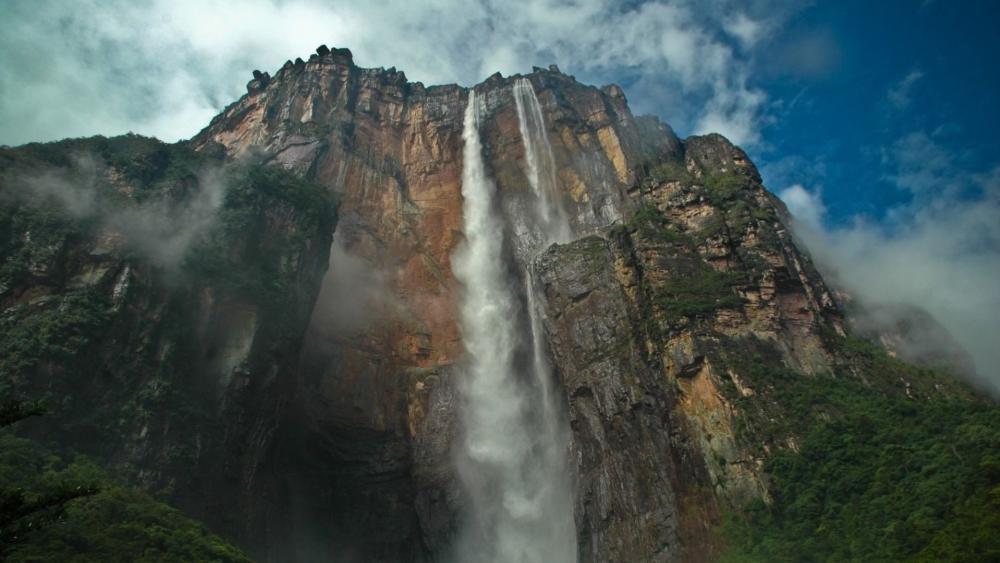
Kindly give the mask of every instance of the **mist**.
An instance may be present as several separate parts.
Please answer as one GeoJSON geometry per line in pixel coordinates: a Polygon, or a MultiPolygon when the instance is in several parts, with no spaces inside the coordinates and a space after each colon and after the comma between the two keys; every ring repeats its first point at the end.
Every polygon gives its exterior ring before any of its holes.
{"type": "Polygon", "coordinates": [[[374,327],[381,321],[391,318],[402,306],[389,287],[385,273],[378,270],[369,262],[350,253],[341,236],[335,236],[330,250],[329,267],[323,281],[311,321],[310,332],[315,336],[326,338],[346,337],[374,327]]]}
{"type": "MultiPolygon", "coordinates": [[[[978,174],[951,170],[946,174],[919,169],[918,162],[902,160],[894,177],[899,185],[913,190],[913,202],[891,209],[885,219],[877,222],[860,216],[843,225],[828,226],[821,191],[794,185],[779,193],[793,215],[793,229],[805,243],[823,274],[832,285],[847,292],[859,303],[861,328],[908,322],[904,315],[893,313],[915,308],[927,311],[970,354],[975,365],[974,383],[1000,396],[1000,346],[996,346],[1000,328],[1000,169],[978,174]],[[871,314],[864,314],[865,307],[876,307],[871,314]]],[[[933,330],[911,334],[910,353],[916,355],[943,347],[943,337],[933,330]]]]}
{"type": "Polygon", "coordinates": [[[137,253],[157,266],[169,270],[176,270],[192,245],[212,228],[224,199],[226,188],[225,175],[221,167],[209,167],[198,173],[193,193],[180,202],[162,198],[135,205],[129,200],[111,197],[106,184],[107,172],[98,160],[89,155],[75,155],[69,169],[53,170],[37,173],[24,173],[5,179],[0,198],[33,206],[53,205],[67,216],[79,221],[95,221],[101,230],[121,236],[126,248],[137,253]]]}

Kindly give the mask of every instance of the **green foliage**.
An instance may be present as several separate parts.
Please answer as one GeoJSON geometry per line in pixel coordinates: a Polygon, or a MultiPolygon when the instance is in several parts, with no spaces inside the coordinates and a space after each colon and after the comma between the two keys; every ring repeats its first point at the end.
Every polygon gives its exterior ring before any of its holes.
{"type": "Polygon", "coordinates": [[[687,184],[693,182],[693,177],[687,169],[683,161],[667,161],[658,164],[649,171],[649,176],[655,181],[659,183],[676,181],[687,184]]]}
{"type": "Polygon", "coordinates": [[[153,195],[161,195],[166,190],[176,187],[178,182],[192,181],[210,164],[221,164],[221,154],[210,150],[194,151],[187,142],[167,144],[156,139],[130,133],[125,135],[109,138],[97,136],[87,138],[69,139],[51,143],[33,143],[11,149],[0,149],[0,170],[24,171],[41,166],[55,167],[67,169],[82,168],[74,173],[86,172],[91,165],[97,164],[113,167],[136,188],[133,196],[140,202],[153,195]]]}
{"type": "MultiPolygon", "coordinates": [[[[302,299],[296,292],[308,244],[324,244],[318,236],[332,231],[336,203],[325,189],[281,168],[252,164],[227,164],[211,150],[195,152],[185,143],[167,145],[152,139],[131,135],[109,139],[99,137],[0,149],[0,183],[5,191],[13,178],[26,186],[0,204],[0,294],[14,302],[0,314],[0,393],[12,390],[44,397],[58,408],[59,416],[33,421],[26,431],[59,439],[63,452],[82,450],[98,455],[110,455],[108,444],[124,434],[148,430],[149,457],[174,479],[154,482],[165,490],[186,484],[182,472],[199,446],[186,433],[219,413],[205,414],[206,382],[196,381],[201,359],[193,302],[205,287],[258,308],[269,338],[286,338],[286,321],[302,299]],[[226,188],[219,214],[197,230],[179,268],[166,272],[137,246],[130,255],[90,253],[94,228],[122,209],[185,212],[202,181],[219,181],[226,188]],[[124,299],[149,299],[112,308],[109,275],[100,278],[91,289],[80,289],[80,268],[98,262],[112,273],[129,264],[133,286],[124,299]],[[50,191],[22,189],[38,178],[46,178],[64,199],[50,198],[50,191]],[[75,196],[74,189],[90,200],[75,216],[66,212],[75,196]],[[136,313],[156,315],[138,336],[132,328],[136,313]]],[[[0,559],[14,561],[243,561],[247,558],[191,520],[140,491],[120,485],[86,459],[54,454],[32,442],[0,433],[0,559]]],[[[0,423],[38,412],[40,403],[0,403],[0,423]]]]}
{"type": "Polygon", "coordinates": [[[846,359],[849,365],[865,374],[868,379],[882,387],[898,386],[902,380],[910,384],[912,393],[922,397],[938,395],[942,392],[961,397],[971,398],[973,394],[967,385],[952,377],[944,377],[935,370],[907,363],[889,355],[883,348],[870,340],[850,334],[845,337],[827,332],[823,336],[829,346],[838,352],[839,356],[846,359]]]}
{"type": "Polygon", "coordinates": [[[188,273],[205,275],[212,281],[251,296],[274,300],[277,295],[287,294],[294,262],[286,262],[300,250],[306,235],[332,228],[336,204],[326,189],[280,167],[256,163],[224,164],[221,153],[211,146],[196,152],[186,142],[166,144],[152,138],[130,134],[113,138],[95,137],[0,149],[0,179],[20,184],[31,178],[44,177],[46,182],[59,184],[59,192],[69,194],[76,190],[93,205],[83,220],[69,217],[62,205],[29,190],[24,190],[23,197],[0,206],[0,293],[28,281],[34,267],[54,263],[72,240],[85,238],[92,224],[124,207],[141,207],[153,201],[171,209],[188,200],[201,181],[219,181],[227,188],[214,230],[203,234],[186,257],[188,273]],[[109,176],[122,180],[129,189],[107,182],[103,169],[115,171],[109,176]]]}
{"type": "Polygon", "coordinates": [[[255,205],[267,207],[276,204],[285,204],[296,210],[300,224],[314,225],[322,221],[329,221],[336,209],[336,202],[331,194],[324,188],[280,167],[254,164],[237,171],[235,184],[227,194],[226,207],[251,206],[255,205]]]}
{"type": "Polygon", "coordinates": [[[637,231],[644,239],[668,244],[674,247],[672,263],[664,267],[672,273],[670,279],[657,288],[653,301],[671,317],[696,317],[708,315],[719,309],[740,307],[744,300],[734,292],[734,288],[744,281],[741,274],[733,272],[719,272],[702,260],[693,250],[695,241],[666,218],[654,205],[646,204],[639,208],[623,228],[637,231]]]}
{"type": "Polygon", "coordinates": [[[21,206],[5,204],[0,206],[0,288],[8,288],[18,284],[26,279],[33,264],[44,264],[50,261],[62,251],[68,241],[79,235],[82,229],[87,228],[87,224],[75,224],[63,214],[49,207],[21,206]],[[23,237],[21,233],[30,233],[30,237],[23,237]]]}
{"type": "Polygon", "coordinates": [[[737,515],[730,515],[724,529],[732,548],[725,561],[983,561],[1000,559],[1000,447],[1000,408],[990,404],[941,398],[924,401],[882,394],[852,378],[810,377],[762,367],[748,378],[783,410],[769,431],[798,435],[799,449],[780,449],[766,464],[774,500],[771,506],[758,503],[737,515]]]}
{"type": "MultiPolygon", "coordinates": [[[[607,255],[607,245],[604,239],[599,236],[593,235],[592,236],[584,237],[573,242],[567,245],[567,250],[590,260],[598,259],[607,255]]],[[[604,262],[598,262],[594,264],[597,267],[602,266],[604,262]]]]}
{"type": "Polygon", "coordinates": [[[44,401],[29,401],[5,399],[0,402],[0,428],[7,427],[14,423],[27,418],[44,414],[48,410],[44,401]]]}
{"type": "Polygon", "coordinates": [[[113,561],[250,561],[245,555],[181,513],[137,490],[116,484],[93,463],[82,457],[67,460],[55,455],[33,442],[4,433],[0,435],[0,495],[0,553],[6,561],[18,562],[39,561],[96,562],[113,561]]]}
{"type": "Polygon", "coordinates": [[[46,302],[19,306],[0,317],[0,344],[4,351],[0,359],[0,378],[4,381],[31,368],[43,361],[66,361],[80,353],[101,330],[110,319],[109,305],[102,295],[90,291],[79,291],[48,297],[46,302]]]}
{"type": "Polygon", "coordinates": [[[642,205],[631,218],[627,224],[627,227],[638,231],[646,238],[670,244],[691,244],[691,240],[687,235],[679,231],[676,225],[672,224],[654,205],[646,203],[642,205]]]}
{"type": "Polygon", "coordinates": [[[710,202],[714,205],[721,206],[735,199],[739,193],[747,187],[749,182],[748,178],[735,172],[730,171],[722,173],[707,175],[704,180],[707,196],[710,202]]]}
{"type": "Polygon", "coordinates": [[[735,293],[733,288],[740,284],[742,278],[739,273],[717,271],[709,266],[699,263],[691,272],[683,273],[679,272],[657,290],[656,301],[661,308],[672,316],[697,317],[712,313],[718,309],[739,307],[742,303],[742,298],[735,293]]]}
{"type": "Polygon", "coordinates": [[[287,261],[303,247],[306,237],[322,227],[331,228],[337,202],[323,187],[305,180],[291,172],[277,167],[254,163],[230,171],[229,187],[214,231],[189,253],[184,264],[190,274],[268,305],[279,305],[285,300],[294,297],[288,289],[296,282],[294,264],[287,261]],[[294,216],[294,223],[274,224],[280,221],[287,221],[294,216]]]}
{"type": "Polygon", "coordinates": [[[210,161],[203,153],[195,152],[184,142],[173,144],[166,144],[154,139],[130,134],[108,139],[103,155],[112,166],[122,171],[127,178],[137,183],[142,188],[137,193],[141,202],[143,195],[160,191],[147,189],[154,186],[162,189],[172,188],[178,181],[195,180],[197,174],[203,170],[210,161]]]}
{"type": "Polygon", "coordinates": [[[706,241],[716,238],[726,232],[726,222],[724,218],[724,212],[720,210],[713,214],[706,220],[696,234],[701,240],[706,241]]]}
{"type": "Polygon", "coordinates": [[[750,201],[739,199],[730,203],[726,209],[726,216],[731,230],[737,233],[744,233],[748,226],[754,223],[759,224],[767,224],[768,228],[757,230],[758,234],[771,238],[768,242],[773,243],[777,242],[772,236],[774,231],[771,225],[776,219],[772,209],[759,206],[750,201]]]}

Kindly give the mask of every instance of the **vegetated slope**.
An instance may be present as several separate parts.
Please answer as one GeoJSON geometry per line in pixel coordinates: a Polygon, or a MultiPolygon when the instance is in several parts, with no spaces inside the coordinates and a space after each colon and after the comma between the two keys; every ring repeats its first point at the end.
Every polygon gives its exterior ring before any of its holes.
{"type": "MultiPolygon", "coordinates": [[[[761,494],[754,499],[723,506],[727,521],[721,532],[730,548],[722,559],[807,561],[858,560],[984,561],[1000,558],[1000,411],[996,404],[946,373],[902,362],[868,339],[840,331],[839,323],[817,323],[824,359],[810,366],[792,361],[796,353],[756,330],[736,336],[732,323],[716,313],[714,323],[667,329],[668,339],[688,331],[705,344],[705,362],[720,366],[719,391],[731,411],[736,444],[759,468],[761,494]]],[[[655,204],[638,213],[625,233],[633,239],[658,238],[674,248],[693,245],[709,263],[718,262],[720,241],[733,250],[737,260],[723,261],[731,292],[720,289],[719,275],[682,274],[683,282],[670,281],[653,292],[652,318],[713,316],[711,310],[735,308],[732,289],[741,297],[769,268],[759,251],[778,248],[784,236],[780,224],[768,219],[768,206],[747,204],[753,183],[728,173],[699,180],[670,163],[652,169],[649,183],[655,204]],[[704,184],[703,199],[711,202],[719,216],[697,231],[690,230],[690,203],[655,195],[688,184],[704,184]]],[[[925,363],[962,366],[953,360],[955,346],[949,341],[938,348],[948,354],[938,357],[926,350],[925,363]]],[[[808,256],[802,255],[800,263],[809,271],[808,256]]],[[[681,382],[681,405],[688,393],[681,382]]]]}
{"type": "MultiPolygon", "coordinates": [[[[774,380],[773,396],[784,408],[785,417],[774,430],[799,435],[795,449],[775,451],[764,466],[771,483],[771,504],[756,501],[731,515],[723,528],[731,547],[724,561],[994,561],[1000,557],[1000,410],[993,404],[943,398],[921,400],[878,394],[859,382],[825,375],[806,380],[762,364],[758,369],[774,380]]],[[[871,349],[872,355],[881,356],[884,352],[871,349]]]]}
{"type": "MultiPolygon", "coordinates": [[[[212,523],[213,528],[232,536],[253,516],[261,485],[253,477],[266,464],[289,385],[283,374],[295,369],[301,340],[326,267],[336,209],[330,194],[294,174],[253,160],[224,163],[218,150],[195,152],[183,143],[171,145],[130,135],[108,139],[97,137],[0,150],[0,391],[5,399],[45,400],[51,414],[20,423],[20,434],[38,440],[69,461],[79,452],[90,456],[114,474],[212,523]]],[[[159,518],[174,519],[173,514],[125,489],[113,487],[93,498],[75,501],[68,511],[83,526],[105,522],[86,511],[150,510],[151,519],[136,522],[136,530],[152,539],[159,518]]],[[[34,451],[23,442],[7,441],[25,451],[34,451]]],[[[36,468],[50,462],[24,458],[36,468]]],[[[88,546],[101,550],[99,538],[88,546]]]]}

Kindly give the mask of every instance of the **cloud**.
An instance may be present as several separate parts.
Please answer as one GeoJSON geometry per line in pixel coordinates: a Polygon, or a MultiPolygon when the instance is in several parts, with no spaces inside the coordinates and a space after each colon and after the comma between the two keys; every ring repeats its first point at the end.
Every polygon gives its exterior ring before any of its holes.
{"type": "Polygon", "coordinates": [[[605,83],[630,77],[640,88],[629,92],[641,109],[659,114],[684,132],[720,131],[739,144],[758,141],[756,125],[765,110],[766,95],[750,85],[750,50],[783,21],[789,11],[768,0],[759,0],[750,8],[724,0],[702,3],[685,0],[654,0],[628,6],[609,0],[478,2],[440,0],[424,3],[399,1],[330,4],[316,0],[248,0],[236,6],[219,0],[151,0],[147,2],[80,0],[74,2],[14,0],[6,4],[0,44],[0,143],[14,144],[98,133],[119,134],[130,130],[170,140],[191,136],[224,106],[240,96],[253,68],[276,70],[286,59],[309,55],[318,44],[351,47],[360,66],[397,66],[415,81],[472,85],[497,70],[506,74],[529,71],[532,64],[554,63],[590,82],[605,83]],[[666,90],[678,94],[664,98],[655,95],[666,90]]]}
{"type": "Polygon", "coordinates": [[[762,37],[767,31],[767,26],[762,21],[749,18],[746,14],[740,13],[728,21],[724,22],[723,26],[726,32],[739,40],[742,47],[746,49],[752,48],[762,37]]]}
{"type": "Polygon", "coordinates": [[[823,155],[807,158],[800,155],[788,155],[774,160],[768,159],[759,166],[760,172],[767,185],[776,186],[786,186],[794,184],[807,185],[818,185],[828,176],[829,170],[827,163],[827,157],[823,155]]]}
{"type": "Polygon", "coordinates": [[[934,140],[932,136],[922,131],[908,133],[882,152],[882,162],[890,167],[891,171],[883,177],[898,186],[919,196],[932,196],[936,194],[955,196],[961,191],[982,184],[967,173],[959,169],[954,155],[934,140]]]}
{"type": "Polygon", "coordinates": [[[889,89],[887,93],[887,99],[894,108],[898,110],[903,110],[908,108],[912,102],[912,91],[916,83],[924,77],[924,73],[918,69],[915,69],[910,72],[902,79],[889,89]]]}
{"type": "Polygon", "coordinates": [[[859,216],[847,225],[830,227],[823,222],[825,210],[820,192],[793,185],[779,194],[795,217],[795,230],[810,250],[824,274],[835,285],[847,290],[862,303],[907,305],[925,309],[971,353],[978,371],[992,390],[1000,393],[1000,348],[995,344],[1000,328],[1000,219],[1000,167],[984,171],[969,171],[956,164],[956,159],[924,132],[915,132],[897,141],[886,152],[885,163],[891,170],[887,177],[914,194],[912,202],[891,209],[884,221],[878,222],[859,216]]]}
{"type": "Polygon", "coordinates": [[[826,213],[826,209],[819,191],[811,192],[807,190],[800,184],[795,184],[781,192],[780,197],[784,202],[793,216],[798,220],[814,228],[821,226],[826,213]]]}

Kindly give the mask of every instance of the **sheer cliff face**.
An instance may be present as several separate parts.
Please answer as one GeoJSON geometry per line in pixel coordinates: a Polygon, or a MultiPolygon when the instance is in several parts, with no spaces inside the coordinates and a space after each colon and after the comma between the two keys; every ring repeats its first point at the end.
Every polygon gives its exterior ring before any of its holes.
{"type": "MultiPolygon", "coordinates": [[[[442,547],[455,526],[456,492],[451,466],[455,405],[449,367],[463,352],[456,322],[459,290],[452,275],[451,256],[461,237],[462,116],[468,92],[456,86],[427,87],[407,82],[401,72],[356,68],[346,51],[335,50],[304,63],[286,65],[272,78],[251,82],[248,94],[225,111],[193,141],[222,143],[233,156],[261,151],[273,160],[302,173],[340,195],[340,216],[330,273],[303,352],[296,421],[288,424],[310,459],[296,459],[296,476],[287,487],[302,490],[302,520],[331,522],[295,545],[315,542],[337,548],[362,542],[362,554],[391,558],[442,547]],[[344,267],[363,269],[373,291],[344,286],[344,267]],[[345,299],[362,301],[361,323],[341,323],[345,299]],[[332,530],[345,530],[343,541],[332,530]]],[[[669,128],[652,120],[632,118],[620,88],[589,88],[554,70],[534,72],[530,77],[544,107],[566,209],[575,232],[591,232],[631,215],[637,203],[628,193],[644,163],[680,153],[681,145],[669,128]]],[[[486,110],[481,129],[487,165],[502,193],[501,204],[515,234],[530,190],[510,80],[496,75],[478,87],[486,110]]]]}
{"type": "MultiPolygon", "coordinates": [[[[461,234],[461,128],[467,91],[456,86],[429,87],[407,82],[401,71],[357,68],[346,50],[336,50],[321,57],[314,54],[308,63],[286,65],[263,87],[255,80],[248,95],[229,107],[195,138],[196,143],[220,142],[234,155],[261,149],[284,166],[303,172],[341,195],[341,220],[337,236],[347,253],[364,259],[387,275],[386,283],[394,294],[406,294],[400,311],[381,311],[396,317],[379,354],[402,365],[431,366],[451,362],[461,351],[454,320],[454,288],[449,259],[461,234]]],[[[646,160],[678,149],[679,143],[666,126],[631,117],[621,90],[612,85],[603,91],[585,86],[558,72],[540,71],[531,76],[547,107],[552,141],[575,227],[585,232],[623,218],[632,205],[624,190],[634,182],[636,167],[646,160]]],[[[523,192],[528,189],[511,82],[496,75],[482,85],[489,114],[483,132],[497,181],[508,192],[523,192]]],[[[504,204],[516,205],[512,196],[504,204]]]]}
{"type": "MultiPolygon", "coordinates": [[[[777,438],[762,431],[764,421],[777,412],[754,365],[783,365],[803,376],[852,364],[832,343],[843,334],[841,312],[813,266],[791,238],[783,205],[765,190],[748,156],[717,134],[681,140],[656,119],[632,117],[619,87],[589,88],[553,68],[528,75],[541,104],[556,164],[558,186],[576,241],[552,247],[533,263],[546,310],[545,331],[573,433],[570,451],[580,558],[585,561],[706,560],[719,550],[712,532],[722,509],[769,496],[761,464],[774,447],[795,447],[794,437],[777,438]]],[[[301,173],[340,196],[340,216],[329,271],[312,319],[271,475],[277,491],[266,532],[248,540],[279,560],[333,553],[368,560],[419,560],[441,556],[453,536],[462,502],[452,469],[452,447],[457,431],[454,363],[463,352],[456,320],[460,289],[452,276],[451,257],[461,237],[462,117],[469,91],[455,86],[423,87],[393,70],[357,68],[348,51],[321,49],[306,62],[287,63],[273,78],[262,74],[248,85],[248,94],[229,107],[192,141],[200,147],[222,144],[232,158],[252,153],[301,173]]],[[[511,80],[495,74],[475,89],[485,107],[480,129],[487,168],[496,183],[513,261],[530,261],[518,244],[529,185],[511,80]]],[[[909,392],[930,392],[904,379],[887,383],[909,392]]]]}

